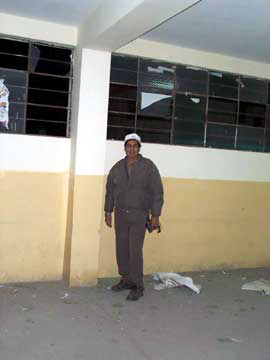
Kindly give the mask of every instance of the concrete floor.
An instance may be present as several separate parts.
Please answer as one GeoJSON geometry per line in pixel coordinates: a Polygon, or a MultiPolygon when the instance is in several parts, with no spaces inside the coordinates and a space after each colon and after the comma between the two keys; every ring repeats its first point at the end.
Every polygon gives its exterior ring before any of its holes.
{"type": "Polygon", "coordinates": [[[68,288],[62,283],[38,283],[11,285],[0,288],[0,358],[4,360],[93,360],[220,360],[270,360],[270,296],[264,296],[259,293],[241,290],[241,285],[245,282],[262,278],[270,279],[270,269],[220,271],[186,274],[193,277],[194,282],[202,284],[202,292],[198,295],[184,287],[159,291],[153,290],[153,282],[150,277],[146,278],[146,295],[137,302],[127,302],[125,298],[128,292],[113,293],[107,288],[115,282],[111,279],[101,280],[96,288],[68,288]]]}

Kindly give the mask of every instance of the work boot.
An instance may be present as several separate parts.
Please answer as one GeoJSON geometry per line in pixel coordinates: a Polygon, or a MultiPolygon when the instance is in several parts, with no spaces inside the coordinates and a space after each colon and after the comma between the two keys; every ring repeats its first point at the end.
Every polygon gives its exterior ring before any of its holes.
{"type": "Polygon", "coordinates": [[[135,287],[133,288],[132,288],[128,295],[126,299],[132,301],[136,301],[141,297],[142,297],[144,293],[144,289],[142,288],[135,287]]]}
{"type": "Polygon", "coordinates": [[[119,280],[121,281],[115,285],[112,286],[111,290],[117,292],[125,290],[131,289],[131,285],[122,279],[123,280],[119,280]]]}

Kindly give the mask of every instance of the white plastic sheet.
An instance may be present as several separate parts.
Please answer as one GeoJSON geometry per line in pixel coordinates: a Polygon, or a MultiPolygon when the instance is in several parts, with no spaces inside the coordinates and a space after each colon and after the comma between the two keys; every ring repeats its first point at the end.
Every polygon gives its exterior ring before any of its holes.
{"type": "Polygon", "coordinates": [[[171,272],[157,272],[153,274],[153,279],[160,282],[158,283],[160,284],[155,284],[154,287],[155,290],[161,290],[167,288],[177,287],[181,286],[185,286],[189,288],[195,292],[195,293],[199,294],[201,290],[201,285],[195,284],[193,282],[192,278],[190,277],[181,276],[180,274],[171,272]]]}
{"type": "Polygon", "coordinates": [[[257,291],[262,293],[264,295],[270,295],[270,280],[260,279],[258,280],[257,280],[243,284],[241,288],[243,290],[257,291]]]}

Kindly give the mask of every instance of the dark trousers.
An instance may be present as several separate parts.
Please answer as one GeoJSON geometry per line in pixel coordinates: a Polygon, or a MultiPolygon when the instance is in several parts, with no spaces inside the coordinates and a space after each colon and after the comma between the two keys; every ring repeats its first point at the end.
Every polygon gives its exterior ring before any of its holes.
{"type": "Polygon", "coordinates": [[[123,280],[139,288],[144,288],[143,279],[143,246],[145,234],[145,226],[147,218],[147,212],[144,211],[132,210],[128,212],[124,210],[116,209],[115,212],[115,222],[116,244],[116,254],[119,274],[122,276],[123,280]]]}

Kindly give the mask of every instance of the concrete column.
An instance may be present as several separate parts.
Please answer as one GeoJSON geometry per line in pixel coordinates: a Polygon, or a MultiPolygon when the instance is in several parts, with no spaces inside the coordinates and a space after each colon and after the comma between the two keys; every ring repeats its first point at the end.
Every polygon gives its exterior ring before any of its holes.
{"type": "Polygon", "coordinates": [[[67,234],[64,267],[64,278],[69,282],[70,286],[85,286],[94,285],[97,279],[100,239],[100,227],[103,220],[103,197],[104,175],[106,143],[107,120],[109,89],[110,65],[111,54],[107,52],[88,49],[77,50],[77,63],[75,71],[75,81],[73,95],[72,140],[71,169],[67,234]]]}

